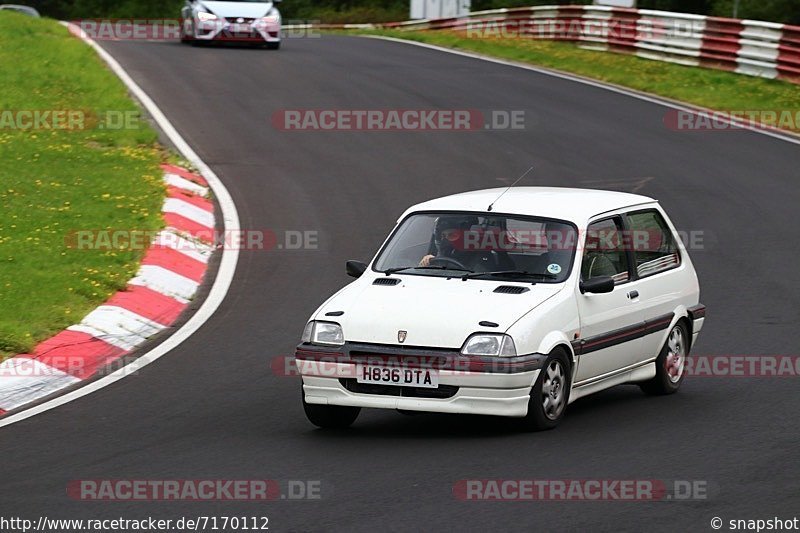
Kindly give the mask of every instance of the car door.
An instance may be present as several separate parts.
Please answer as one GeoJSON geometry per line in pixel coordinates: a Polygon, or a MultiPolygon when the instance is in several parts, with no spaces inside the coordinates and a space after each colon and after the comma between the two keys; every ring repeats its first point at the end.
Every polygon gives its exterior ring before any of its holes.
{"type": "Polygon", "coordinates": [[[687,285],[680,279],[686,270],[682,266],[682,256],[672,230],[657,208],[649,208],[626,213],[624,222],[631,243],[629,255],[641,310],[641,315],[645,323],[645,330],[642,340],[642,346],[639,362],[655,358],[662,347],[665,331],[671,324],[676,306],[681,297],[681,288],[687,285]]]}
{"type": "Polygon", "coordinates": [[[635,290],[631,285],[630,256],[626,249],[621,216],[613,216],[592,222],[587,228],[581,262],[581,279],[585,281],[595,277],[610,276],[615,280],[615,288],[610,294],[583,294],[576,288],[576,295],[580,319],[580,337],[573,342],[576,352],[580,354],[575,381],[576,386],[630,366],[637,360],[641,351],[643,324],[640,301],[630,294],[635,290]]]}

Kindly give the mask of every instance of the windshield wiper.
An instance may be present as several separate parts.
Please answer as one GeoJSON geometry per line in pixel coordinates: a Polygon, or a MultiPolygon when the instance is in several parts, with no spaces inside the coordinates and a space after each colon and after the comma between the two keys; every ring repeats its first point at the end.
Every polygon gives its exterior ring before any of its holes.
{"type": "Polygon", "coordinates": [[[531,272],[523,270],[508,270],[504,271],[478,272],[469,273],[462,276],[462,280],[472,279],[484,276],[500,277],[504,276],[515,277],[537,277],[545,279],[558,279],[559,276],[555,274],[538,272],[531,272]]]}
{"type": "Polygon", "coordinates": [[[427,270],[445,270],[460,271],[470,273],[474,273],[474,271],[468,269],[456,267],[438,266],[407,266],[405,267],[396,267],[387,269],[383,271],[387,276],[395,273],[403,271],[412,269],[427,270]]]}

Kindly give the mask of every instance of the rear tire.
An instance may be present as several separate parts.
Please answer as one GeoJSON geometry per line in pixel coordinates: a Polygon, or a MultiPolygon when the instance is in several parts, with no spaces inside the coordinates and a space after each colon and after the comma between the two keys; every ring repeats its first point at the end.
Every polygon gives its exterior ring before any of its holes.
{"type": "Polygon", "coordinates": [[[537,380],[532,389],[529,401],[528,412],[522,423],[523,428],[528,431],[541,431],[555,428],[563,419],[569,398],[571,383],[571,376],[568,356],[563,349],[558,348],[553,351],[545,362],[537,380]]]}
{"type": "Polygon", "coordinates": [[[276,42],[270,42],[266,43],[266,48],[270,50],[279,50],[281,45],[280,41],[276,42]]]}
{"type": "Polygon", "coordinates": [[[361,407],[353,407],[310,404],[306,403],[303,389],[301,384],[301,394],[303,407],[308,420],[313,424],[321,428],[329,429],[344,428],[351,426],[358,416],[361,410],[361,407]]]}
{"type": "Polygon", "coordinates": [[[689,354],[689,341],[688,330],[683,321],[679,321],[671,330],[663,347],[656,361],[656,376],[652,379],[639,385],[642,391],[649,395],[667,395],[677,393],[685,377],[685,371],[686,359],[689,354]]]}

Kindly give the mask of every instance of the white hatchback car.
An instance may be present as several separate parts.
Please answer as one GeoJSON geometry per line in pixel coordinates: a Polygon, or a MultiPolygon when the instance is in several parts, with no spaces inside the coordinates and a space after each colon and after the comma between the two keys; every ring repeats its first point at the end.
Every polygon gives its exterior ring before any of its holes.
{"type": "Polygon", "coordinates": [[[567,404],[583,396],[626,382],[638,383],[647,394],[675,393],[683,382],[686,358],[704,323],[705,307],[699,304],[699,283],[689,256],[664,210],[651,198],[626,193],[560,188],[525,187],[468,192],[433,200],[411,207],[403,216],[370,265],[349,260],[346,273],[358,279],[332,296],[310,317],[295,355],[303,383],[303,405],[310,422],[321,427],[346,427],[354,422],[362,407],[434,412],[496,415],[522,418],[524,427],[534,430],[554,428],[563,417],[567,404]]]}
{"type": "Polygon", "coordinates": [[[182,42],[189,44],[197,44],[205,42],[226,42],[260,44],[270,49],[279,49],[281,42],[281,31],[282,19],[279,11],[275,4],[282,0],[261,1],[253,0],[228,0],[224,1],[208,0],[187,0],[181,10],[181,22],[180,37],[182,42]]]}

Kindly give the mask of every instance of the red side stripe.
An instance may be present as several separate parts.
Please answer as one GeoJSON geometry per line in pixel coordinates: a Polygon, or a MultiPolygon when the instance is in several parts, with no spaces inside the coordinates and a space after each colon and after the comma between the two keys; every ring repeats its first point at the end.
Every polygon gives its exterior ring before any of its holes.
{"type": "Polygon", "coordinates": [[[187,233],[200,240],[209,243],[213,243],[214,239],[214,229],[208,227],[175,213],[165,212],[163,214],[167,225],[180,231],[187,233]]]}
{"type": "Polygon", "coordinates": [[[71,375],[80,379],[87,379],[97,372],[99,368],[118,359],[128,351],[109,344],[86,333],[66,330],[39,344],[33,352],[33,357],[42,363],[71,375]]]}
{"type": "Polygon", "coordinates": [[[149,249],[142,261],[142,265],[148,265],[159,266],[200,283],[207,268],[205,264],[178,251],[171,248],[157,246],[149,249]]]}
{"type": "Polygon", "coordinates": [[[594,341],[588,342],[583,345],[583,349],[617,339],[636,335],[644,331],[644,327],[637,327],[637,328],[617,334],[601,338],[594,341]]]}
{"type": "Polygon", "coordinates": [[[213,203],[209,200],[193,194],[192,193],[170,185],[168,188],[168,197],[181,200],[211,213],[213,213],[214,209],[213,203]]]}
{"type": "Polygon", "coordinates": [[[164,325],[169,325],[174,322],[186,307],[186,304],[143,286],[129,285],[126,291],[117,292],[106,304],[120,307],[135,313],[143,317],[164,325]]]}
{"type": "Polygon", "coordinates": [[[172,165],[167,164],[163,164],[162,169],[166,172],[176,174],[184,178],[204,186],[208,186],[207,181],[203,177],[193,173],[183,168],[172,165]]]}

